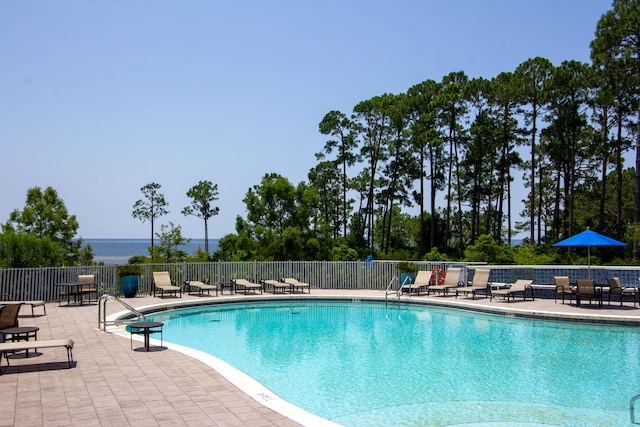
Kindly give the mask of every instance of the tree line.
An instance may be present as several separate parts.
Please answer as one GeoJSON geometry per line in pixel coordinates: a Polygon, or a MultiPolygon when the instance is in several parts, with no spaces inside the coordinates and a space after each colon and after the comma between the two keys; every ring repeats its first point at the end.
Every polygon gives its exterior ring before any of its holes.
{"type": "Polygon", "coordinates": [[[527,232],[526,242],[540,247],[590,227],[621,240],[632,240],[633,256],[637,260],[635,235],[640,220],[639,134],[637,130],[639,114],[640,8],[638,0],[617,0],[597,24],[591,47],[591,64],[568,60],[554,66],[547,58],[534,57],[492,78],[469,78],[463,71],[451,72],[439,81],[425,80],[398,94],[380,94],[355,105],[352,112],[330,111],[320,121],[319,130],[328,139],[316,156],[319,163],[308,173],[309,183],[288,184],[285,178],[269,173],[245,198],[249,212],[247,219],[237,218],[236,234],[224,237],[220,247],[220,258],[264,257],[278,259],[309,257],[333,258],[331,251],[355,250],[359,257],[370,253],[385,258],[424,258],[435,252],[454,259],[464,258],[467,248],[475,245],[481,236],[488,236],[499,244],[509,244],[516,233],[527,232]],[[526,195],[523,212],[514,212],[514,178],[521,174],[526,195]],[[624,154],[636,145],[636,168],[624,165],[624,154]],[[417,216],[407,215],[407,207],[419,210],[417,216]],[[526,219],[516,222],[517,213],[526,219]]]}
{"type": "MultiPolygon", "coordinates": [[[[55,189],[48,187],[44,190],[39,187],[28,188],[25,204],[22,210],[16,209],[10,213],[10,217],[2,226],[0,237],[0,268],[22,268],[56,266],[91,265],[93,261],[93,248],[89,245],[84,245],[83,239],[77,236],[79,225],[76,216],[69,213],[63,200],[55,189]]],[[[208,221],[219,212],[219,208],[213,204],[218,200],[218,185],[206,180],[198,182],[186,192],[192,203],[182,209],[181,213],[186,216],[193,215],[204,220],[205,249],[200,248],[193,254],[188,254],[180,248],[191,240],[182,236],[181,227],[172,223],[160,224],[160,232],[155,232],[155,221],[169,212],[168,203],[161,191],[161,185],[157,183],[150,183],[140,188],[143,198],[136,201],[133,206],[132,216],[151,225],[151,244],[148,248],[149,257],[137,256],[130,258],[129,263],[160,262],[207,261],[211,258],[208,249],[208,221]],[[155,237],[159,238],[160,244],[155,246],[155,237]]]]}
{"type": "MultiPolygon", "coordinates": [[[[600,250],[604,262],[623,257],[637,259],[637,242],[640,235],[640,96],[640,1],[616,0],[597,23],[591,47],[591,64],[568,59],[557,65],[542,57],[528,59],[514,69],[490,78],[470,78],[462,71],[451,72],[440,79],[420,81],[400,94],[381,94],[356,104],[351,112],[330,111],[320,120],[318,130],[327,139],[316,155],[317,162],[308,174],[308,182],[293,184],[285,177],[269,172],[244,195],[248,216],[236,216],[235,233],[223,236],[215,253],[209,255],[208,246],[198,257],[214,260],[353,260],[368,257],[395,259],[460,259],[499,262],[546,263],[576,261],[575,256],[550,248],[550,244],[588,228],[630,243],[630,253],[600,250]],[[515,195],[525,190],[524,211],[514,212],[515,195]],[[525,245],[512,247],[512,237],[518,233],[526,233],[525,245]],[[625,154],[635,147],[635,167],[624,164],[625,154]],[[523,177],[518,189],[514,188],[517,176],[523,177]]],[[[184,258],[186,254],[175,255],[175,241],[182,239],[179,226],[165,225],[156,234],[154,220],[168,212],[159,184],[151,183],[141,189],[144,197],[133,205],[133,216],[151,224],[150,258],[184,258]],[[160,237],[162,250],[154,248],[154,236],[160,237]]],[[[203,180],[187,193],[194,203],[182,213],[202,217],[208,242],[208,220],[219,212],[211,203],[217,199],[217,185],[203,180]]],[[[27,217],[12,216],[10,223],[27,217]]],[[[12,230],[8,222],[2,231],[12,230]]]]}

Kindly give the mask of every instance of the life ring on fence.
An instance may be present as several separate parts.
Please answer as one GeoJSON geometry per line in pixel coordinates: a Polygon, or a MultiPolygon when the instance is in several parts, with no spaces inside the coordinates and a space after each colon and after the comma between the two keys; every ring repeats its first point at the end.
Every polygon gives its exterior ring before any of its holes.
{"type": "Polygon", "coordinates": [[[438,267],[432,270],[431,275],[430,281],[432,284],[441,285],[444,283],[446,275],[445,271],[438,267]]]}

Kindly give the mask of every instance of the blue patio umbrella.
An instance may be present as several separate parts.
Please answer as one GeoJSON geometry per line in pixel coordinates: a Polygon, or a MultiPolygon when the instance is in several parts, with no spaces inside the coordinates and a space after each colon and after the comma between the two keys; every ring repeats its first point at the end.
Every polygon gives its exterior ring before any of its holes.
{"type": "Polygon", "coordinates": [[[613,246],[625,246],[627,244],[587,229],[587,230],[554,244],[555,247],[587,247],[588,251],[588,266],[590,270],[590,247],[613,246]]]}

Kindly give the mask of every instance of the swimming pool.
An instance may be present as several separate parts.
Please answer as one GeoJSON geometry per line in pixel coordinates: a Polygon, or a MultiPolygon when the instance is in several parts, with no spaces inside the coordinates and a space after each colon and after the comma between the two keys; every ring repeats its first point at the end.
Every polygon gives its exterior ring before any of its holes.
{"type": "Polygon", "coordinates": [[[250,304],[225,304],[163,312],[148,317],[165,323],[164,340],[197,349],[216,356],[248,374],[288,401],[312,413],[346,426],[433,425],[516,425],[617,426],[629,424],[629,399],[640,392],[640,334],[635,327],[531,320],[425,306],[396,305],[368,302],[355,303],[334,301],[273,301],[250,304]]]}

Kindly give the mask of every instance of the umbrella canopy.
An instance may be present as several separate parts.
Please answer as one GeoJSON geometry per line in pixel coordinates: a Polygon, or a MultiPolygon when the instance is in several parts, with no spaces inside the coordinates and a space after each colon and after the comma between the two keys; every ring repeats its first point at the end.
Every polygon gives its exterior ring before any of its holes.
{"type": "Polygon", "coordinates": [[[588,251],[588,266],[590,270],[590,247],[607,246],[625,246],[627,244],[587,229],[587,230],[554,244],[555,247],[587,247],[588,251]]]}
{"type": "Polygon", "coordinates": [[[588,229],[587,230],[554,244],[553,246],[564,247],[568,247],[613,246],[626,246],[626,243],[621,242],[588,229]]]}

